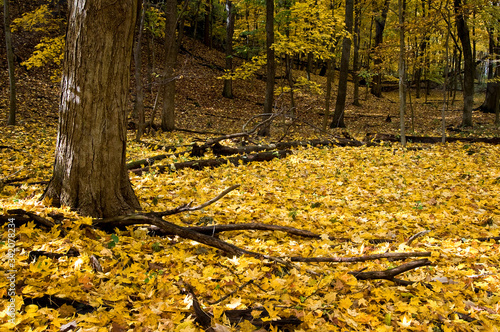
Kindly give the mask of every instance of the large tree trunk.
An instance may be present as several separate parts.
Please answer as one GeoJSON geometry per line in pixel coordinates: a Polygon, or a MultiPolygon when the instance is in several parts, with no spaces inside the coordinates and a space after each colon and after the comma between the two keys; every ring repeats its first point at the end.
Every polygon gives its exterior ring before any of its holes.
{"type": "Polygon", "coordinates": [[[166,14],[165,35],[166,58],[165,69],[164,83],[163,102],[161,118],[161,127],[162,131],[173,131],[175,128],[175,85],[176,81],[175,74],[175,68],[177,60],[177,53],[178,53],[176,37],[177,15],[177,0],[167,0],[165,10],[166,14]]]}
{"type": "Polygon", "coordinates": [[[462,0],[454,0],[455,17],[457,29],[457,33],[462,45],[464,61],[464,77],[463,92],[464,104],[462,120],[462,126],[468,127],[472,126],[472,115],[474,96],[474,79],[475,67],[471,45],[469,30],[467,23],[467,16],[466,10],[462,4],[462,0]]]}
{"type": "Polygon", "coordinates": [[[138,7],[137,0],[125,0],[117,2],[113,0],[76,0],[69,2],[69,19],[65,50],[65,60],[61,88],[61,99],[59,109],[59,127],[53,176],[43,196],[53,200],[54,204],[65,205],[78,210],[81,214],[96,217],[107,217],[125,214],[141,208],[133,191],[125,165],[126,157],[126,110],[129,91],[129,82],[134,30],[138,7]]]}
{"type": "MultiPolygon", "coordinates": [[[[229,0],[227,0],[226,3],[227,18],[226,27],[226,47],[225,52],[226,58],[225,62],[226,68],[224,69],[231,71],[233,63],[232,53],[233,49],[232,45],[233,45],[234,26],[235,20],[235,12],[233,3],[229,0]]],[[[232,83],[232,79],[225,79],[224,82],[223,92],[223,96],[227,98],[233,98],[232,83]]]]}
{"type": "Polygon", "coordinates": [[[16,86],[15,81],[14,60],[11,37],[10,19],[9,8],[9,0],[4,0],[4,25],[6,46],[7,58],[9,77],[9,87],[10,85],[9,94],[9,111],[7,125],[15,125],[16,123],[15,117],[16,113],[16,86]]]}
{"type": "MultiPolygon", "coordinates": [[[[378,46],[379,48],[383,41],[383,34],[389,9],[390,0],[385,0],[380,16],[376,17],[375,20],[376,29],[375,34],[375,40],[374,47],[375,51],[378,51],[378,46]]],[[[372,86],[371,93],[377,97],[382,97],[382,86],[381,82],[382,80],[381,65],[383,62],[380,55],[379,55],[374,58],[375,69],[377,73],[374,77],[372,86]]],[[[378,11],[381,9],[375,9],[378,11]]]]}
{"type": "MultiPolygon", "coordinates": [[[[274,50],[271,46],[273,45],[274,41],[274,0],[266,0],[266,38],[267,60],[267,73],[266,90],[264,108],[264,114],[268,115],[264,118],[269,118],[273,112],[274,95],[275,73],[275,59],[274,50]]],[[[268,122],[259,130],[258,135],[261,136],[270,136],[270,122],[268,122]]]]}
{"type": "Polygon", "coordinates": [[[332,122],[330,124],[330,128],[345,127],[344,119],[345,101],[346,101],[347,89],[348,69],[349,65],[351,42],[351,38],[353,26],[353,12],[354,8],[353,4],[353,0],[346,0],[345,19],[346,29],[348,33],[343,40],[341,63],[340,69],[338,90],[335,109],[332,122]]]}

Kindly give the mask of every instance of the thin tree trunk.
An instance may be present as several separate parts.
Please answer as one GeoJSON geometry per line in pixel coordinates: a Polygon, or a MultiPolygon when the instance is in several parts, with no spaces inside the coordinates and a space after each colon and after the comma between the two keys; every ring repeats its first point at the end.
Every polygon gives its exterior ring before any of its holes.
{"type": "MultiPolygon", "coordinates": [[[[231,0],[226,0],[227,21],[226,24],[226,47],[225,54],[226,58],[225,60],[226,70],[231,71],[233,64],[233,59],[232,55],[233,47],[232,48],[233,41],[234,29],[235,17],[234,6],[231,0]]],[[[227,98],[233,98],[232,83],[232,79],[225,79],[224,82],[223,92],[223,96],[227,98]]]]}
{"type": "Polygon", "coordinates": [[[144,132],[145,126],[144,98],[144,92],[141,72],[142,66],[142,55],[141,53],[142,35],[144,25],[145,11],[145,1],[143,1],[142,5],[140,22],[138,27],[138,31],[136,43],[134,51],[135,73],[135,78],[136,98],[134,108],[137,118],[138,122],[136,136],[136,140],[140,140],[144,132]]]}
{"type": "Polygon", "coordinates": [[[496,81],[500,79],[500,67],[498,64],[494,67],[494,61],[499,59],[500,49],[500,41],[495,41],[495,38],[493,29],[488,29],[489,39],[489,49],[490,57],[489,62],[488,81],[486,90],[485,99],[483,103],[480,108],[482,112],[492,113],[496,113],[499,107],[500,97],[500,82],[496,81]]]}
{"type": "Polygon", "coordinates": [[[173,131],[175,128],[175,87],[176,81],[175,74],[175,70],[177,55],[176,27],[177,25],[177,0],[167,0],[165,10],[166,14],[165,35],[166,58],[165,69],[162,111],[161,118],[161,127],[162,131],[173,131]]]}
{"type": "MultiPolygon", "coordinates": [[[[266,42],[267,72],[266,91],[264,107],[264,114],[268,114],[264,119],[270,117],[273,112],[274,95],[275,73],[275,59],[274,50],[272,46],[274,42],[274,0],[266,0],[266,42]]],[[[258,132],[258,136],[270,136],[271,133],[270,128],[270,122],[267,122],[258,132]]]]}
{"type": "Polygon", "coordinates": [[[209,47],[211,48],[212,46],[212,28],[211,24],[212,20],[212,11],[213,7],[212,0],[207,0],[205,17],[204,30],[204,44],[209,47]]]}
{"type": "MultiPolygon", "coordinates": [[[[448,76],[449,70],[448,71],[449,63],[449,43],[450,31],[448,28],[447,32],[445,46],[445,64],[444,73],[443,96],[443,105],[441,114],[442,120],[442,125],[441,129],[442,135],[442,143],[446,143],[446,126],[445,122],[446,116],[446,112],[448,108],[448,101],[447,96],[448,98],[447,87],[448,76]]],[[[448,5],[448,0],[447,0],[446,5],[447,7],[448,5]]]]}
{"type": "MultiPolygon", "coordinates": [[[[383,41],[383,32],[385,27],[387,16],[389,10],[390,0],[385,0],[380,16],[376,17],[375,22],[376,28],[374,50],[377,51],[383,41]]],[[[377,72],[374,78],[372,86],[371,93],[377,97],[382,97],[382,75],[380,66],[383,62],[379,54],[374,60],[375,68],[377,72]]]]}
{"type": "Polygon", "coordinates": [[[353,66],[353,81],[354,85],[353,100],[353,105],[357,106],[361,106],[359,99],[359,72],[360,68],[359,63],[359,57],[360,35],[361,13],[361,5],[358,0],[354,0],[355,13],[354,28],[354,43],[353,66]]]}
{"type": "MultiPolygon", "coordinates": [[[[424,35],[418,49],[419,53],[416,59],[416,66],[417,68],[415,72],[416,92],[416,97],[417,99],[421,97],[421,87],[422,67],[424,66],[424,62],[422,61],[422,57],[425,57],[428,41],[429,35],[424,35]]],[[[427,0],[422,0],[422,19],[425,19],[427,15],[426,10],[426,4],[427,0]]]]}
{"type": "Polygon", "coordinates": [[[311,75],[313,64],[313,53],[311,52],[310,51],[307,55],[306,73],[307,80],[310,81],[311,79],[311,75]]]}
{"type": "Polygon", "coordinates": [[[406,74],[405,51],[405,20],[406,0],[398,0],[400,33],[400,43],[399,66],[399,94],[400,124],[400,128],[401,144],[403,147],[406,145],[405,122],[406,98],[406,74]]]}
{"type": "Polygon", "coordinates": [[[354,0],[346,0],[345,17],[345,23],[348,34],[343,40],[341,62],[337,97],[335,110],[332,121],[330,124],[330,128],[345,127],[344,118],[344,114],[347,91],[347,83],[350,54],[351,42],[352,44],[351,38],[353,27],[353,22],[354,0]]]}
{"type": "Polygon", "coordinates": [[[9,109],[7,125],[16,125],[16,89],[14,65],[14,61],[11,34],[10,21],[9,4],[9,0],[4,0],[4,25],[6,46],[7,58],[9,77],[9,109]]]}
{"type": "Polygon", "coordinates": [[[468,15],[462,3],[462,0],[454,0],[455,17],[457,29],[457,33],[462,45],[464,60],[464,77],[463,92],[464,104],[462,120],[462,126],[466,127],[470,127],[473,125],[472,120],[472,116],[474,97],[474,78],[475,66],[471,47],[471,43],[467,21],[468,15]]]}
{"type": "MultiPolygon", "coordinates": [[[[325,103],[325,113],[323,118],[322,127],[322,131],[326,131],[328,125],[328,121],[330,117],[330,106],[331,98],[332,82],[334,81],[335,75],[335,59],[333,58],[328,60],[327,65],[327,75],[325,103]]],[[[332,48],[332,52],[333,54],[333,50],[332,48]]]]}
{"type": "Polygon", "coordinates": [[[132,55],[134,30],[138,7],[138,0],[77,0],[69,2],[69,15],[61,89],[59,112],[59,127],[53,176],[42,198],[47,197],[56,205],[64,205],[77,210],[82,214],[97,217],[109,217],[131,213],[140,207],[129,180],[126,165],[126,119],[129,90],[130,66],[132,55]]]}
{"type": "MultiPolygon", "coordinates": [[[[372,14],[371,18],[370,27],[369,32],[370,30],[369,37],[369,41],[367,50],[367,59],[365,65],[365,67],[369,69],[371,60],[371,55],[373,51],[372,46],[372,41],[373,29],[374,19],[372,14]]],[[[365,77],[366,83],[365,96],[364,100],[366,101],[368,98],[368,92],[369,94],[371,79],[370,81],[368,77],[366,79],[365,77]]]]}

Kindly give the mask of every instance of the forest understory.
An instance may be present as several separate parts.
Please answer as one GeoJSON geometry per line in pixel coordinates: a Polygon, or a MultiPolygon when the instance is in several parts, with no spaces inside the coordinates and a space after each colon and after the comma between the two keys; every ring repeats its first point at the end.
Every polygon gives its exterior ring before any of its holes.
{"type": "MultiPolygon", "coordinates": [[[[186,38],[180,55],[176,98],[177,130],[168,134],[152,130],[137,143],[133,129],[128,131],[127,162],[141,161],[129,167],[131,182],[143,209],[138,215],[108,220],[92,220],[65,207],[57,208],[39,199],[52,172],[57,129],[59,86],[47,80],[46,70],[18,71],[18,126],[0,126],[0,204],[3,224],[1,254],[2,270],[8,271],[8,218],[16,220],[15,325],[9,322],[8,301],[1,301],[1,330],[34,331],[257,331],[281,329],[291,331],[498,331],[500,327],[500,145],[462,141],[442,144],[409,143],[406,148],[383,139],[399,135],[398,91],[387,91],[379,99],[361,89],[361,107],[352,106],[352,93],[347,94],[346,128],[320,131],[325,97],[308,91],[296,92],[296,118],[276,118],[270,138],[236,136],[218,141],[213,138],[242,132],[247,121],[262,111],[264,81],[258,78],[234,82],[235,99],[222,98],[221,68],[224,64],[223,54],[186,38]],[[249,162],[257,152],[246,152],[237,160],[216,151],[214,141],[229,149],[298,141],[306,143],[280,150],[270,150],[270,160],[249,162]],[[167,223],[233,246],[213,248],[176,235],[167,223]],[[198,169],[180,165],[189,162],[201,164],[205,160],[223,160],[215,166],[198,169]],[[367,134],[381,133],[380,139],[366,141],[367,134]],[[334,142],[313,147],[312,139],[334,142]],[[193,144],[206,148],[193,157],[193,144]],[[335,136],[358,144],[343,146],[335,136]],[[114,227],[102,226],[107,222],[122,222],[114,227]]],[[[405,119],[408,135],[440,137],[443,90],[436,89],[417,100],[412,89],[411,106],[405,119]]],[[[458,138],[498,138],[500,133],[492,114],[473,112],[474,128],[460,128],[462,103],[460,92],[446,114],[447,136],[458,138]]],[[[146,99],[146,120],[150,119],[156,98],[156,86],[146,99]]],[[[7,110],[7,82],[2,75],[0,109],[7,110]]],[[[0,297],[7,300],[10,282],[4,278],[0,280],[0,297]]],[[[277,96],[277,110],[288,110],[289,102],[287,95],[277,96]]],[[[312,74],[312,80],[324,86],[326,79],[312,74]]],[[[474,107],[481,105],[484,94],[477,93],[474,107]]],[[[0,123],[6,123],[5,111],[0,114],[0,123]]]]}

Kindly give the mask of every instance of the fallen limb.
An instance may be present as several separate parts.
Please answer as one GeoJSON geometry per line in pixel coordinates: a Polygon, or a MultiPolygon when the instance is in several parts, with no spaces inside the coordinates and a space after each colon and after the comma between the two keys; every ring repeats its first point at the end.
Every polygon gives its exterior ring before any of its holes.
{"type": "MultiPolygon", "coordinates": [[[[395,279],[396,274],[397,275],[416,268],[424,266],[431,265],[431,262],[427,259],[422,259],[415,261],[409,262],[392,269],[390,269],[383,271],[361,272],[348,272],[352,275],[357,278],[355,279],[361,280],[384,279],[396,282],[396,283],[408,285],[414,282],[404,281],[399,279],[395,279]]],[[[423,255],[419,257],[424,257],[423,255]]]]}
{"type": "Polygon", "coordinates": [[[153,143],[151,143],[143,141],[135,141],[137,142],[148,148],[152,150],[159,150],[175,152],[176,151],[178,147],[176,146],[165,146],[153,143]]]}
{"type": "MultiPolygon", "coordinates": [[[[260,223],[253,223],[243,224],[238,224],[217,225],[209,226],[201,226],[185,227],[188,229],[200,233],[212,236],[219,233],[229,231],[253,230],[276,231],[282,231],[287,233],[293,235],[312,238],[320,238],[320,235],[313,233],[309,231],[284,226],[272,225],[260,223]]],[[[172,235],[163,233],[156,229],[152,229],[155,233],[155,235],[163,236],[172,235]]]]}
{"type": "Polygon", "coordinates": [[[476,240],[484,242],[487,242],[491,240],[498,241],[500,241],[500,236],[498,237],[493,237],[477,238],[476,240]]]}
{"type": "Polygon", "coordinates": [[[368,255],[363,256],[351,257],[291,257],[291,262],[333,262],[361,262],[380,259],[393,259],[391,260],[404,259],[414,257],[430,257],[432,253],[428,252],[402,252],[400,253],[388,253],[368,255]]]}
{"type": "MultiPolygon", "coordinates": [[[[363,141],[369,145],[376,143],[381,143],[382,141],[391,142],[400,142],[400,137],[390,134],[368,133],[363,141]]],[[[475,143],[500,144],[500,138],[491,138],[469,137],[466,138],[462,137],[446,137],[446,142],[458,142],[475,143]]],[[[430,144],[442,142],[442,137],[430,137],[410,136],[406,136],[407,141],[415,143],[430,143],[430,144]]]]}
{"type": "Polygon", "coordinates": [[[23,219],[23,216],[27,216],[41,226],[45,227],[50,229],[51,228],[55,226],[55,223],[34,213],[26,211],[22,209],[12,209],[7,211],[9,214],[8,218],[12,218],[16,219],[18,218],[23,219]]]}
{"type": "Polygon", "coordinates": [[[186,168],[190,168],[200,170],[206,167],[216,167],[230,163],[236,166],[240,164],[244,164],[256,161],[269,161],[276,158],[283,158],[293,153],[289,150],[282,151],[265,152],[244,156],[240,156],[228,158],[224,158],[204,160],[200,160],[176,163],[170,165],[152,166],[130,170],[134,174],[140,175],[144,172],[149,172],[154,171],[159,173],[163,173],[186,168]]]}
{"type": "MultiPolygon", "coordinates": [[[[243,309],[225,310],[223,314],[230,322],[233,325],[238,325],[244,321],[248,321],[255,326],[261,327],[276,326],[274,327],[292,325],[296,326],[302,324],[301,320],[294,316],[270,320],[268,319],[269,313],[266,308],[259,306],[254,308],[243,309]]],[[[195,316],[197,323],[201,325],[207,331],[218,331],[217,326],[212,327],[213,321],[213,315],[204,311],[201,306],[193,289],[188,283],[184,282],[183,283],[187,288],[193,299],[192,303],[195,316]]]]}
{"type": "MultiPolygon", "coordinates": [[[[16,182],[20,179],[16,179],[18,180],[15,182],[11,182],[4,184],[7,185],[16,187],[20,187],[24,185],[30,186],[33,185],[38,185],[42,184],[44,185],[49,183],[50,181],[47,180],[30,182],[16,182]]],[[[23,180],[22,178],[21,180],[23,180]]]]}

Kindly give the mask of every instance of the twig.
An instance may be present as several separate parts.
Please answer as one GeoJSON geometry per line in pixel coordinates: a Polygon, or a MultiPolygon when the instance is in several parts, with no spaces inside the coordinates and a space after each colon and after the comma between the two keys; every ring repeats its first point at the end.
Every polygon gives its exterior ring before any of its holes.
{"type": "Polygon", "coordinates": [[[411,246],[412,242],[417,238],[425,235],[429,233],[431,231],[429,230],[424,230],[426,231],[422,231],[412,236],[408,239],[407,244],[409,246],[411,246]]]}
{"type": "Polygon", "coordinates": [[[230,192],[239,187],[240,187],[240,184],[236,184],[226,189],[218,195],[215,197],[202,204],[197,206],[191,207],[192,202],[180,206],[172,210],[168,210],[163,212],[153,212],[150,214],[152,214],[157,217],[161,217],[187,211],[193,211],[200,210],[214,203],[219,200],[230,192]]]}

